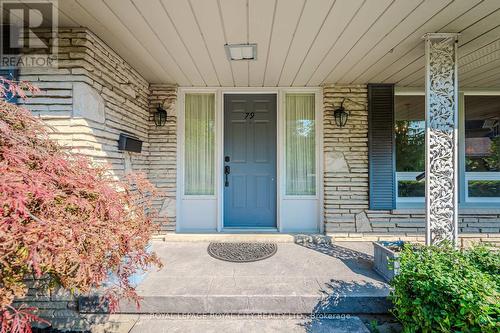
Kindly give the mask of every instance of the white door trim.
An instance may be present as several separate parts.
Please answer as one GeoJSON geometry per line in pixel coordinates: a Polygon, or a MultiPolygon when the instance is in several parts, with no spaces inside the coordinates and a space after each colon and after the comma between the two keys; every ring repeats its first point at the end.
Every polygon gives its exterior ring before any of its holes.
{"type": "MultiPolygon", "coordinates": [[[[187,196],[192,200],[215,200],[217,209],[215,227],[212,231],[220,232],[229,231],[223,228],[223,173],[222,173],[224,153],[224,94],[276,94],[277,98],[277,143],[277,210],[276,231],[285,232],[282,218],[282,202],[291,198],[284,196],[284,140],[285,120],[283,114],[284,97],[286,93],[314,93],[316,106],[315,110],[316,128],[316,157],[317,171],[316,184],[317,192],[315,196],[306,197],[298,196],[293,199],[302,200],[318,200],[318,220],[317,231],[323,233],[324,229],[323,216],[323,125],[323,99],[322,88],[269,87],[179,87],[177,95],[178,101],[176,108],[177,122],[177,153],[176,220],[176,232],[184,232],[182,225],[182,202],[186,197],[183,190],[184,182],[184,99],[186,93],[215,93],[215,121],[216,125],[215,136],[216,145],[215,154],[215,173],[216,185],[215,196],[187,196]]],[[[267,230],[245,229],[243,232],[265,231],[267,230]]],[[[199,230],[209,232],[211,230],[199,230]]]]}

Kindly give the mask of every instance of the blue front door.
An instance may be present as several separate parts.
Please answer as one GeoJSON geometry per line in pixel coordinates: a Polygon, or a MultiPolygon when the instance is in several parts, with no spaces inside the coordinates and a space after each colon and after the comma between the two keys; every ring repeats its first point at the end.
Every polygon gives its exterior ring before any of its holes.
{"type": "Polygon", "coordinates": [[[224,167],[222,171],[224,175],[224,227],[249,228],[276,227],[276,94],[226,94],[224,100],[224,167]]]}

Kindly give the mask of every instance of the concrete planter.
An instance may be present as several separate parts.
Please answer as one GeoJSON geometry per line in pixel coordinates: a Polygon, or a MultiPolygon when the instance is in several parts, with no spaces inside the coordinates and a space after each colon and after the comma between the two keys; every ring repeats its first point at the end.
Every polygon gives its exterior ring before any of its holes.
{"type": "Polygon", "coordinates": [[[388,281],[392,280],[399,272],[399,253],[391,249],[395,247],[402,248],[404,242],[400,241],[390,242],[378,241],[380,242],[373,242],[374,248],[374,270],[382,276],[388,281]]]}

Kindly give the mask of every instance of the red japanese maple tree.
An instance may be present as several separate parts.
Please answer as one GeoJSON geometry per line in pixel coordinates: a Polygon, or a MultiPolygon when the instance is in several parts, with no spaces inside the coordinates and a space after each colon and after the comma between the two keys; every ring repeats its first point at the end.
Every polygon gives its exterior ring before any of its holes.
{"type": "Polygon", "coordinates": [[[30,321],[40,320],[32,312],[37,309],[22,306],[16,309],[12,305],[13,299],[20,300],[27,294],[27,279],[44,279],[52,286],[58,286],[76,293],[86,293],[99,287],[104,290],[103,297],[112,312],[117,309],[118,300],[123,297],[139,302],[139,298],[129,278],[137,271],[161,265],[157,255],[145,250],[155,229],[152,219],[155,212],[151,204],[156,191],[143,175],[130,173],[122,180],[113,179],[109,167],[95,164],[87,157],[72,153],[49,138],[46,127],[42,121],[23,108],[7,102],[4,97],[8,94],[15,94],[23,98],[25,89],[36,93],[36,88],[25,82],[16,82],[0,77],[0,139],[0,332],[31,332],[30,321]]]}

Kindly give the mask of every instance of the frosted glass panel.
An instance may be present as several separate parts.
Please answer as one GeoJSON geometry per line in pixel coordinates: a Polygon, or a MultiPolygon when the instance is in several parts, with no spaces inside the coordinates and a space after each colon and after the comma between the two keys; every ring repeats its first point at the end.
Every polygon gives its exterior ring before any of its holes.
{"type": "Polygon", "coordinates": [[[286,94],[286,101],[285,109],[286,129],[285,147],[286,161],[286,195],[316,195],[316,165],[315,142],[315,98],[314,94],[286,94]]]}
{"type": "Polygon", "coordinates": [[[215,98],[214,94],[186,94],[185,99],[185,195],[213,195],[215,192],[215,165],[214,161],[215,145],[215,98]]]}

